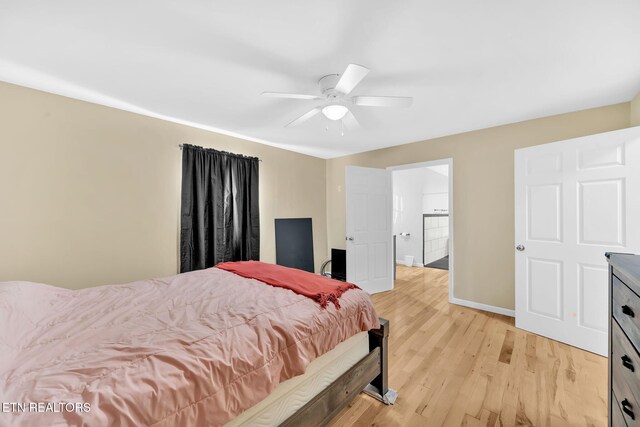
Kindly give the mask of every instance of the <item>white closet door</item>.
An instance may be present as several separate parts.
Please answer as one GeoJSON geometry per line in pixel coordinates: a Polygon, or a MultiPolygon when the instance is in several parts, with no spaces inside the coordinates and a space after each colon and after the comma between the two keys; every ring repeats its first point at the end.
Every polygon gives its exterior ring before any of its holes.
{"type": "Polygon", "coordinates": [[[637,127],[517,150],[515,154],[516,327],[606,356],[607,350],[608,283],[605,252],[640,252],[640,127],[637,127]]]}

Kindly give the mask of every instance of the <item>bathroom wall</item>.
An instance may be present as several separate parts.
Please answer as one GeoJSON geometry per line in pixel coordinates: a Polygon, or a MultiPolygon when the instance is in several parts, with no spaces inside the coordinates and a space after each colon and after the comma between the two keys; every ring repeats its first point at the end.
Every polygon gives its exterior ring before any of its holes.
{"type": "Polygon", "coordinates": [[[428,216],[424,218],[424,264],[426,265],[442,258],[449,254],[449,216],[428,216]]]}
{"type": "Polygon", "coordinates": [[[422,262],[422,194],[424,183],[424,169],[409,169],[405,170],[393,171],[393,231],[396,236],[396,260],[400,263],[404,263],[405,254],[414,256],[414,265],[419,266],[422,262]],[[400,233],[410,233],[410,237],[400,236],[400,233]]]}
{"type": "MultiPolygon", "coordinates": [[[[424,169],[423,210],[423,214],[443,214],[448,213],[449,207],[449,165],[441,165],[424,169]]],[[[449,254],[449,220],[448,216],[440,216],[438,217],[424,217],[424,251],[423,260],[424,264],[428,264],[441,258],[449,254]]]]}
{"type": "Polygon", "coordinates": [[[444,213],[443,210],[448,211],[449,205],[448,184],[449,186],[448,169],[448,165],[441,165],[443,166],[431,167],[422,169],[424,176],[424,184],[422,194],[423,213],[427,214],[432,213],[444,213]]]}
{"type": "MultiPolygon", "coordinates": [[[[423,266],[423,213],[440,213],[448,208],[448,178],[447,174],[448,166],[444,165],[433,168],[422,168],[393,171],[393,231],[396,236],[396,261],[403,264],[405,256],[410,255],[414,257],[414,266],[423,266]],[[400,233],[409,233],[409,236],[401,236],[400,233]]],[[[446,249],[442,247],[440,240],[448,238],[448,222],[444,231],[437,220],[429,222],[437,229],[429,231],[429,239],[433,239],[435,243],[428,243],[429,252],[434,256],[443,252],[437,259],[445,255],[446,249]]]]}

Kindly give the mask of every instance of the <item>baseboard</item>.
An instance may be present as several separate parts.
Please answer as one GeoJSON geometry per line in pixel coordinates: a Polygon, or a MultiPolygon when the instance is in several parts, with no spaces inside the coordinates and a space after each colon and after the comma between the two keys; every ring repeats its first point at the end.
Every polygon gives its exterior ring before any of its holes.
{"type": "MultiPolygon", "coordinates": [[[[414,260],[414,263],[411,265],[414,267],[424,267],[424,265],[419,262],[414,260]]],[[[399,265],[406,266],[404,260],[396,260],[396,264],[399,265]]]]}
{"type": "Polygon", "coordinates": [[[515,311],[513,310],[481,303],[466,300],[453,297],[450,297],[449,300],[450,303],[481,310],[495,313],[515,318],[515,311]]]}

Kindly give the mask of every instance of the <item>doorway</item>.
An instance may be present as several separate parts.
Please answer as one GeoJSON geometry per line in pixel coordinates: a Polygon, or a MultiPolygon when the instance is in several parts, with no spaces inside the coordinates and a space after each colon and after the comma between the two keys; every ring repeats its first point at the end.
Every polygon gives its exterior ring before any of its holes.
{"type": "Polygon", "coordinates": [[[452,218],[453,210],[452,195],[453,159],[448,159],[389,167],[392,177],[392,218],[394,241],[394,264],[403,266],[449,270],[449,295],[453,296],[453,222],[452,218]]]}

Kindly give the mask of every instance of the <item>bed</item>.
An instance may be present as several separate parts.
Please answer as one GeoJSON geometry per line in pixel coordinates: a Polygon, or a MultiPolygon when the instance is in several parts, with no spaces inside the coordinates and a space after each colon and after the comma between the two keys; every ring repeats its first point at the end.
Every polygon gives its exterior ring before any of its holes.
{"type": "Polygon", "coordinates": [[[0,287],[0,401],[13,403],[11,410],[0,412],[0,424],[39,425],[147,425],[152,426],[201,425],[296,425],[302,423],[324,424],[370,382],[380,396],[387,394],[386,373],[388,322],[378,318],[366,293],[358,289],[349,290],[340,297],[340,306],[329,304],[324,307],[308,297],[218,268],[212,268],[160,279],[74,290],[26,282],[4,282],[0,287]],[[37,411],[28,409],[33,402],[43,404],[37,411]]]}

